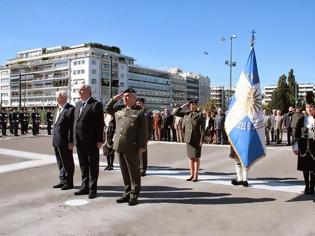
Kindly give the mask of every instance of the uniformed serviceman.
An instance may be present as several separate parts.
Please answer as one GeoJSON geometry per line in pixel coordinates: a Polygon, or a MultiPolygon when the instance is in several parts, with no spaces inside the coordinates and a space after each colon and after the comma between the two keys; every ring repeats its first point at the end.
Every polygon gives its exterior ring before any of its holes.
{"type": "Polygon", "coordinates": [[[38,135],[39,133],[40,118],[40,114],[38,113],[37,108],[33,107],[35,108],[32,109],[33,111],[31,115],[32,121],[32,127],[33,135],[38,135]]]}
{"type": "Polygon", "coordinates": [[[205,121],[202,112],[198,111],[197,100],[194,99],[174,110],[173,114],[176,116],[185,117],[185,133],[184,137],[186,144],[187,151],[187,155],[189,159],[190,177],[185,180],[196,182],[198,181],[198,175],[200,164],[201,149],[202,147],[204,132],[204,127],[205,121]],[[189,106],[189,111],[185,112],[180,111],[184,108],[189,106]]]}
{"type": "Polygon", "coordinates": [[[51,131],[53,122],[53,115],[50,108],[49,107],[46,114],[46,118],[47,130],[48,135],[51,135],[51,131]]]}
{"type": "Polygon", "coordinates": [[[13,114],[13,108],[10,108],[8,118],[9,116],[9,129],[11,134],[14,134],[14,129],[13,114]]]}
{"type": "Polygon", "coordinates": [[[315,179],[315,121],[313,112],[314,112],[313,106],[314,104],[314,96],[312,92],[308,92],[306,95],[306,115],[300,118],[296,126],[294,143],[293,146],[293,151],[298,157],[298,163],[297,168],[299,171],[303,171],[303,173],[305,184],[305,188],[304,193],[307,195],[314,195],[315,179]]]}
{"type": "Polygon", "coordinates": [[[28,111],[27,113],[27,108],[25,107],[24,106],[23,111],[21,114],[21,134],[24,135],[22,134],[27,134],[28,132],[29,116],[28,111]]]}
{"type": "MultiPolygon", "coordinates": [[[[148,127],[148,141],[151,138],[153,130],[153,124],[152,115],[145,107],[145,99],[143,98],[137,98],[136,103],[136,105],[140,107],[145,110],[145,115],[147,119],[148,127]]],[[[140,162],[141,176],[146,176],[146,172],[148,164],[148,158],[147,153],[148,155],[147,149],[140,158],[140,162]]]]}
{"type": "Polygon", "coordinates": [[[16,109],[15,107],[13,110],[12,116],[14,127],[14,135],[17,136],[18,136],[18,132],[20,120],[20,114],[16,109]]]}
{"type": "Polygon", "coordinates": [[[106,103],[106,112],[115,116],[116,124],[116,131],[114,141],[114,150],[116,150],[118,154],[123,179],[125,187],[124,192],[121,198],[117,200],[117,203],[129,202],[127,203],[132,206],[137,204],[141,186],[140,165],[140,158],[146,150],[148,131],[147,120],[145,116],[145,111],[136,105],[136,101],[135,90],[130,88],[115,96],[106,103]],[[125,107],[120,107],[114,108],[114,104],[122,98],[125,107]]]}
{"type": "Polygon", "coordinates": [[[8,135],[6,134],[7,126],[8,115],[5,109],[6,108],[2,108],[1,115],[2,113],[2,120],[1,124],[2,134],[4,136],[8,135]]]}

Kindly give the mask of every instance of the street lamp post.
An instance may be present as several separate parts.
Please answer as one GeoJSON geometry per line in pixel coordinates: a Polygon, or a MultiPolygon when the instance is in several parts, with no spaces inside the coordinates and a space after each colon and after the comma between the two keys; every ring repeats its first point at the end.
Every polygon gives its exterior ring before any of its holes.
{"type": "MultiPolygon", "coordinates": [[[[237,35],[232,35],[230,38],[230,60],[226,60],[225,63],[227,65],[230,67],[230,76],[229,87],[230,93],[229,95],[231,98],[232,94],[232,67],[235,67],[236,66],[236,62],[233,62],[232,55],[233,43],[233,39],[237,38],[237,35]]],[[[225,38],[222,38],[222,41],[225,41],[225,38]]]]}

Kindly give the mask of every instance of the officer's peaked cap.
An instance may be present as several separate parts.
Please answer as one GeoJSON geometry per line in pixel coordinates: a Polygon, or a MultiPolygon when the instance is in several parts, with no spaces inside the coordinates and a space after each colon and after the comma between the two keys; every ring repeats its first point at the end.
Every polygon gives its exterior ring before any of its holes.
{"type": "Polygon", "coordinates": [[[125,90],[124,89],[123,94],[126,93],[136,93],[136,92],[133,88],[129,88],[125,90]]]}

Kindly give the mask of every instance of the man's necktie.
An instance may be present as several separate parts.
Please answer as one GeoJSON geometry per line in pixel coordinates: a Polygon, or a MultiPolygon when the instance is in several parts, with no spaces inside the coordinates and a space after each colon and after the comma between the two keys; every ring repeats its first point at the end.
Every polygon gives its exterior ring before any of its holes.
{"type": "Polygon", "coordinates": [[[83,108],[84,110],[85,102],[82,102],[80,108],[79,116],[81,115],[83,108]]]}

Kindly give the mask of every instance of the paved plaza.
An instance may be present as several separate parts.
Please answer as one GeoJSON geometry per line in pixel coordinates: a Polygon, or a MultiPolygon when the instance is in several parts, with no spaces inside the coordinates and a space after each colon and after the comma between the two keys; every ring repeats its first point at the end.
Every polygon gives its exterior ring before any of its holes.
{"type": "Polygon", "coordinates": [[[296,159],[289,146],[267,146],[267,157],[258,162],[250,169],[249,176],[250,187],[232,186],[229,182],[235,177],[233,160],[228,158],[229,147],[221,145],[205,145],[202,151],[200,181],[195,183],[185,181],[189,173],[185,145],[177,143],[150,142],[148,147],[149,151],[149,166],[148,175],[142,178],[142,189],[138,205],[131,207],[126,204],[117,204],[115,200],[121,196],[123,189],[122,179],[117,160],[113,171],[103,171],[106,164],[102,155],[97,199],[90,200],[85,196],[73,196],[74,191],[80,187],[81,181],[80,171],[76,154],[75,189],[66,191],[51,188],[59,181],[57,168],[50,137],[43,135],[36,137],[30,136],[0,138],[0,235],[300,235],[315,235],[315,204],[310,196],[303,196],[302,173],[296,170],[296,159]]]}

